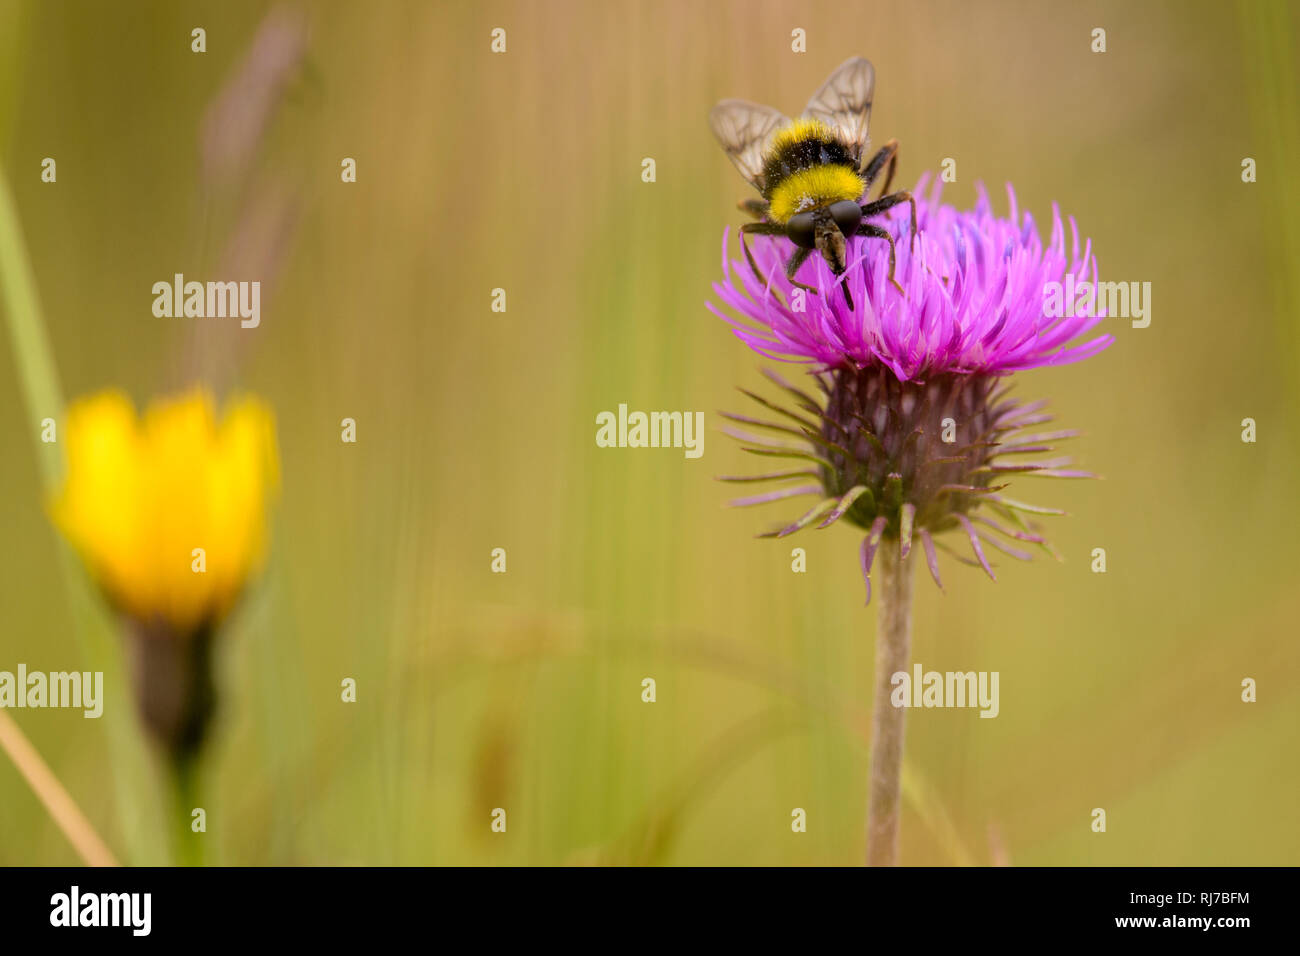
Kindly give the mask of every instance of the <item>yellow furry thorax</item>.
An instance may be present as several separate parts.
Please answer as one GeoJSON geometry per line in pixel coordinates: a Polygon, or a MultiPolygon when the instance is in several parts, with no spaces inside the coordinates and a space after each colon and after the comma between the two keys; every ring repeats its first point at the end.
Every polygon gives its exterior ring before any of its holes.
{"type": "Polygon", "coordinates": [[[799,212],[828,205],[841,200],[859,200],[864,190],[864,184],[859,175],[849,167],[837,164],[816,166],[796,171],[779,182],[773,189],[770,203],[769,216],[773,221],[784,223],[799,212]]]}

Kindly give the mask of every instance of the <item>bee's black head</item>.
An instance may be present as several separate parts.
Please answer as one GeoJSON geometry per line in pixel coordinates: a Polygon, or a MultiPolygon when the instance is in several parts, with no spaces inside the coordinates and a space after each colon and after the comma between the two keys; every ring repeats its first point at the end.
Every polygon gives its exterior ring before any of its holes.
{"type": "Polygon", "coordinates": [[[786,224],[786,235],[797,246],[807,249],[813,249],[816,245],[817,221],[822,210],[810,210],[793,215],[786,224]]]}
{"type": "MultiPolygon", "coordinates": [[[[842,275],[847,268],[848,250],[848,239],[857,233],[862,217],[861,208],[853,200],[843,200],[827,206],[798,213],[791,217],[786,224],[786,236],[799,248],[819,251],[835,275],[842,275]]],[[[852,309],[853,303],[846,283],[842,287],[846,303],[852,309]]]]}
{"type": "Polygon", "coordinates": [[[798,213],[790,218],[786,225],[786,236],[799,247],[809,249],[818,248],[818,236],[827,234],[829,229],[835,229],[846,239],[856,234],[862,218],[861,208],[854,200],[843,200],[829,206],[798,213]]]}
{"type": "Polygon", "coordinates": [[[855,200],[844,200],[834,203],[829,207],[828,212],[842,235],[846,238],[852,237],[857,231],[861,222],[862,214],[861,208],[855,200]]]}

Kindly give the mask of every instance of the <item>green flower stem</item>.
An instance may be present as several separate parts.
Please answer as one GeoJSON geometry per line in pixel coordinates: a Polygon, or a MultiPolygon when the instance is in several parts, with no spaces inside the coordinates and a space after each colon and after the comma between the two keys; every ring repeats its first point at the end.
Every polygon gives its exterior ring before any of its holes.
{"type": "Polygon", "coordinates": [[[870,769],[867,835],[867,866],[892,866],[898,864],[905,709],[891,704],[892,674],[907,671],[910,665],[910,615],[912,592],[912,557],[901,558],[897,542],[882,542],[879,605],[879,623],[876,646],[875,691],[870,769]]]}
{"type": "MultiPolygon", "coordinates": [[[[61,429],[64,404],[62,390],[42,313],[35,279],[6,177],[0,169],[0,302],[17,364],[18,380],[38,461],[45,495],[53,494],[62,476],[62,459],[59,443],[42,441],[42,419],[52,418],[61,429]]],[[[129,708],[129,693],[111,696],[102,721],[107,734],[119,825],[129,850],[127,863],[157,864],[164,860],[165,845],[150,823],[157,818],[157,800],[151,786],[147,753],[129,708]],[[124,706],[112,706],[115,696],[124,706]]],[[[115,640],[114,627],[67,546],[60,543],[58,554],[78,643],[90,670],[104,672],[106,688],[124,686],[120,648],[115,640]]]]}
{"type": "Polygon", "coordinates": [[[174,860],[178,866],[202,866],[204,862],[202,841],[205,834],[194,831],[192,813],[198,805],[198,762],[195,758],[182,758],[172,761],[170,766],[173,786],[174,802],[175,835],[174,860]]]}
{"type": "Polygon", "coordinates": [[[39,459],[42,478],[47,488],[53,488],[59,477],[61,464],[57,443],[41,441],[41,420],[47,417],[58,420],[63,410],[62,391],[42,316],[33,275],[7,180],[0,169],[0,289],[18,368],[19,381],[27,404],[29,424],[39,459]]]}

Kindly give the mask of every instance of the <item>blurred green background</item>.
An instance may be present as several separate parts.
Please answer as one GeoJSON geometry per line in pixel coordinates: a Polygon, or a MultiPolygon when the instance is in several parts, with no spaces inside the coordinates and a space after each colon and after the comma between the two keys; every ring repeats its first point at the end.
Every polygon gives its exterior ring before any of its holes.
{"type": "MultiPolygon", "coordinates": [[[[862,860],[875,613],[863,608],[855,536],[842,526],[777,543],[753,538],[796,507],[728,511],[718,475],[759,469],[717,430],[717,409],[739,410],[761,363],[706,311],[723,231],[747,189],[711,138],[705,116],[716,99],[736,95],[796,111],[836,64],[862,53],[877,65],[874,140],[901,140],[900,182],[957,159],[947,200],[969,206],[982,179],[1002,210],[1004,180],[1043,224],[1055,199],[1094,241],[1103,279],[1152,282],[1151,327],[1106,322],[1119,340],[1096,360],[1019,376],[1020,395],[1050,398],[1062,426],[1086,430],[1073,450],[1104,482],[1014,482],[1016,495],[1069,510],[1048,528],[1065,561],[1001,562],[998,583],[944,558],[945,595],[918,581],[913,658],[931,669],[1000,671],[1002,712],[911,711],[902,859],[909,864],[1300,864],[1296,516],[1300,212],[1296,5],[1263,3],[399,3],[347,4],[6,2],[0,3],[0,157],[19,212],[65,394],[122,386],[139,401],[194,379],[262,394],[277,411],[284,475],[270,567],[225,631],[220,652],[222,712],[204,767],[209,863],[531,864],[535,863],[852,864],[862,860]],[[232,262],[238,278],[263,278],[262,327],[152,316],[153,281],[216,278],[232,262]],[[705,455],[596,448],[595,414],[624,402],[634,409],[706,410],[705,455]],[[269,15],[270,59],[287,50],[283,80],[241,68],[269,15]],[[808,549],[808,574],[791,573],[791,547],[808,549]],[[341,158],[357,159],[358,183],[340,183],[341,158]],[[357,420],[358,444],[340,443],[341,418],[357,420]],[[358,680],[358,703],[340,703],[342,678],[358,680]],[[508,574],[489,573],[495,547],[508,550],[508,574]],[[508,53],[489,52],[492,28],[506,28],[508,53]],[[1258,680],[1258,703],[1240,702],[1242,678],[1258,680]],[[494,807],[508,810],[507,834],[489,832],[494,807]],[[1107,549],[1108,573],[1090,572],[1092,548],[1107,549]],[[1107,809],[1108,832],[1091,833],[1091,808],[1107,809]],[[39,181],[45,156],[57,159],[58,184],[39,181]],[[1244,156],[1258,160],[1258,183],[1240,181],[1244,156]],[[791,833],[792,808],[808,811],[808,833],[791,833]],[[207,29],[207,53],[191,53],[190,30],[207,29]],[[1258,443],[1239,440],[1245,416],[1258,420],[1258,443]],[[658,702],[641,703],[642,678],[657,679],[658,702]],[[1107,30],[1107,53],[1090,52],[1092,28],[1107,30]],[[792,29],[807,30],[807,53],[791,53],[792,29]],[[641,182],[642,158],[657,160],[657,182],[641,182]],[[489,309],[495,287],[507,289],[507,313],[489,309]],[[265,125],[249,91],[267,88],[265,125]]],[[[30,421],[9,336],[0,336],[0,670],[87,668],[85,635],[109,626],[78,612],[46,513],[30,421]]],[[[131,696],[114,673],[103,722],[67,710],[12,713],[120,858],[166,861],[165,827],[148,807],[158,782],[130,746],[131,696]]],[[[75,863],[73,852],[7,760],[0,760],[0,864],[75,863]]]]}

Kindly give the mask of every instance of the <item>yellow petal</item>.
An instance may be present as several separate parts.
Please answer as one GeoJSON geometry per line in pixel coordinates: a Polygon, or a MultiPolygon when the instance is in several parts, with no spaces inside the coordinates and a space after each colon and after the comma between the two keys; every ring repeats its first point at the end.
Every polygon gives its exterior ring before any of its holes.
{"type": "Polygon", "coordinates": [[[111,600],[127,613],[143,620],[161,619],[182,633],[219,620],[232,608],[250,578],[263,564],[267,543],[267,511],[278,490],[278,465],[272,412],[252,397],[234,401],[218,422],[210,395],[199,388],[179,396],[153,402],[139,420],[129,400],[118,391],[105,392],[76,402],[69,408],[66,427],[68,462],[66,481],[50,508],[57,525],[77,549],[111,600]],[[196,549],[202,549],[205,571],[195,572],[196,549]]]}

